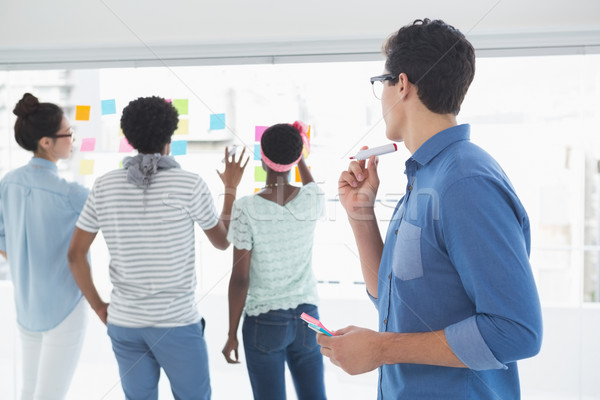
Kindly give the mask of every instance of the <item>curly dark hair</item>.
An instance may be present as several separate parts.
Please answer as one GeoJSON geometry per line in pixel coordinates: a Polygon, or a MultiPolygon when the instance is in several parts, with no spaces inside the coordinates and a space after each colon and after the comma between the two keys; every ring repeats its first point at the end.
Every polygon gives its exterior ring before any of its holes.
{"type": "Polygon", "coordinates": [[[299,158],[303,148],[303,141],[298,129],[291,125],[286,123],[280,123],[267,128],[264,132],[261,138],[261,148],[266,157],[273,162],[280,164],[289,164],[294,162],[299,158]]]}
{"type": "Polygon", "coordinates": [[[131,146],[143,154],[147,154],[160,153],[166,144],[170,143],[171,137],[176,129],[178,124],[178,113],[174,106],[163,98],[155,96],[150,97],[140,97],[130,102],[123,110],[120,122],[124,134],[131,146]]]}
{"type": "Polygon", "coordinates": [[[427,19],[414,21],[412,25],[405,26],[388,38],[383,47],[383,52],[386,57],[386,70],[397,78],[389,82],[394,85],[398,82],[397,76],[401,73],[405,73],[412,84],[416,85],[419,99],[430,111],[440,114],[450,113],[457,115],[475,73],[475,54],[473,46],[460,31],[440,20],[431,20],[427,19]]]}
{"type": "Polygon", "coordinates": [[[39,140],[43,137],[54,137],[60,129],[64,112],[60,107],[52,103],[40,103],[36,97],[29,93],[25,93],[22,98],[16,105],[13,112],[17,117],[14,127],[14,134],[16,142],[24,149],[30,151],[36,151],[37,149],[39,140]]]}

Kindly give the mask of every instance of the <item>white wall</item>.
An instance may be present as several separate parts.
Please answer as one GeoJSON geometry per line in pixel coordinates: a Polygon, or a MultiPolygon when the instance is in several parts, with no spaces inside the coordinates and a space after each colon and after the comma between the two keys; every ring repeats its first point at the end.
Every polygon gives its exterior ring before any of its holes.
{"type": "Polygon", "coordinates": [[[221,0],[217,1],[163,0],[128,1],[114,0],[89,1],[67,0],[48,1],[40,0],[26,1],[0,0],[0,69],[36,68],[42,63],[45,68],[54,64],[76,66],[136,65],[140,63],[180,65],[191,63],[227,62],[226,57],[251,57],[243,62],[277,62],[276,56],[334,55],[348,57],[370,56],[377,57],[382,40],[393,31],[417,18],[441,18],[463,31],[479,51],[524,48],[571,48],[576,52],[600,52],[600,2],[596,0],[453,0],[429,0],[415,1],[377,0],[366,2],[335,0],[274,1],[270,0],[221,0]]]}

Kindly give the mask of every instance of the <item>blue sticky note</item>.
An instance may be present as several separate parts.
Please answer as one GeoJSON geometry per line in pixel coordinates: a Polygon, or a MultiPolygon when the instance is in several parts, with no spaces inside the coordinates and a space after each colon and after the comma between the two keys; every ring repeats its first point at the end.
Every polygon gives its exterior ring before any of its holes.
{"type": "Polygon", "coordinates": [[[260,144],[255,144],[254,149],[254,160],[261,160],[261,157],[260,144]]]}
{"type": "Polygon", "coordinates": [[[178,155],[185,155],[187,152],[187,146],[188,142],[184,140],[180,141],[172,141],[171,144],[171,155],[175,156],[178,155]]]}
{"type": "Polygon", "coordinates": [[[115,99],[110,99],[106,100],[102,100],[101,103],[101,114],[103,115],[116,114],[116,104],[115,99]]]}
{"type": "Polygon", "coordinates": [[[221,130],[225,129],[225,115],[224,113],[222,114],[211,114],[210,117],[210,130],[221,130]]]}

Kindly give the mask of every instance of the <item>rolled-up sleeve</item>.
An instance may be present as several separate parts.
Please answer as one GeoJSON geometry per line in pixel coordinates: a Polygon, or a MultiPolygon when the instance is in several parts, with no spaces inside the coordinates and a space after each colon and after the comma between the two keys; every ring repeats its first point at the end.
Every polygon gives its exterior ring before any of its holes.
{"type": "Polygon", "coordinates": [[[468,296],[474,305],[476,314],[445,328],[445,333],[449,344],[457,357],[470,368],[480,370],[505,368],[505,364],[533,356],[540,351],[542,332],[541,307],[529,261],[529,220],[514,191],[503,182],[479,176],[464,179],[452,185],[444,195],[440,216],[449,256],[459,275],[468,296]]]}
{"type": "Polygon", "coordinates": [[[472,317],[452,325],[445,329],[446,338],[453,351],[460,360],[462,362],[471,369],[476,370],[499,369],[507,369],[507,366],[498,361],[492,353],[482,337],[477,325],[475,317],[472,317]]]}

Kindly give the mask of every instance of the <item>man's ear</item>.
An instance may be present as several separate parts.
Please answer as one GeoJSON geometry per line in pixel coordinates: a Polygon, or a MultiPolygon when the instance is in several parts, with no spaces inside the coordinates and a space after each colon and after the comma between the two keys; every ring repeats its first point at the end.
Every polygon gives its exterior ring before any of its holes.
{"type": "Polygon", "coordinates": [[[401,73],[398,77],[398,82],[395,86],[397,93],[399,97],[404,98],[407,96],[409,91],[413,85],[409,82],[407,75],[405,73],[401,73]]]}

